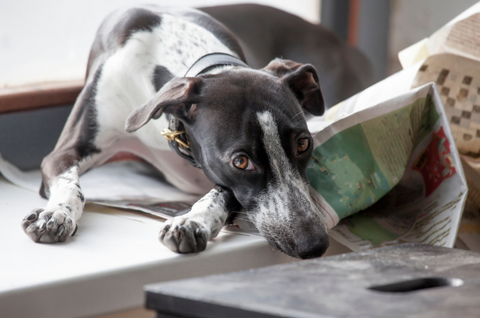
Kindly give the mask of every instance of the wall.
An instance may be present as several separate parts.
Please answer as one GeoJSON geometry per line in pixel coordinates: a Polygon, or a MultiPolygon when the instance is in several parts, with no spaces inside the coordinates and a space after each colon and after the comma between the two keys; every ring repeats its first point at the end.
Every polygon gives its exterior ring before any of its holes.
{"type": "MultiPolygon", "coordinates": [[[[162,5],[171,5],[206,6],[230,4],[245,2],[240,0],[163,0],[146,1],[142,0],[17,0],[13,1],[3,0],[0,4],[0,87],[8,85],[12,86],[24,82],[35,82],[47,80],[64,79],[83,77],[88,54],[97,29],[104,17],[115,9],[138,4],[151,3],[162,5]]],[[[250,3],[258,3],[273,6],[300,16],[310,21],[319,22],[320,4],[318,0],[274,1],[276,0],[249,0],[250,3]]]]}

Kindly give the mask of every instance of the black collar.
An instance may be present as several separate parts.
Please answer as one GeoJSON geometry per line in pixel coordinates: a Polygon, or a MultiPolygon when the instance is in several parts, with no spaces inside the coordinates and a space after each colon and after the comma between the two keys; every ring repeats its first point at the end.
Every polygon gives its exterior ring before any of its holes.
{"type": "Polygon", "coordinates": [[[214,68],[221,66],[227,66],[227,65],[244,67],[249,68],[247,64],[238,58],[232,55],[224,53],[214,52],[216,53],[210,53],[202,56],[189,68],[184,77],[194,77],[206,72],[214,68]]]}
{"type": "MultiPolygon", "coordinates": [[[[162,133],[169,141],[169,145],[171,149],[189,162],[193,167],[201,168],[201,166],[193,157],[184,129],[183,124],[174,116],[170,114],[167,114],[167,118],[169,123],[168,129],[165,129],[162,133]]],[[[215,52],[217,53],[210,53],[202,56],[189,68],[184,77],[195,77],[217,67],[230,65],[248,68],[250,67],[242,60],[230,54],[215,52]]]]}

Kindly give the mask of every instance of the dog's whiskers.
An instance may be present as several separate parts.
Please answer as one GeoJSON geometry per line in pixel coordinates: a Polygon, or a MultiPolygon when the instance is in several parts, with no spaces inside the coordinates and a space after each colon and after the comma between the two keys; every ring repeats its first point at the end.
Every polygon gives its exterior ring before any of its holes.
{"type": "Polygon", "coordinates": [[[290,118],[290,122],[291,121],[296,117],[299,115],[303,114],[303,111],[298,112],[297,114],[290,118]]]}
{"type": "Polygon", "coordinates": [[[232,211],[233,213],[246,214],[247,214],[247,211],[232,211]]]}

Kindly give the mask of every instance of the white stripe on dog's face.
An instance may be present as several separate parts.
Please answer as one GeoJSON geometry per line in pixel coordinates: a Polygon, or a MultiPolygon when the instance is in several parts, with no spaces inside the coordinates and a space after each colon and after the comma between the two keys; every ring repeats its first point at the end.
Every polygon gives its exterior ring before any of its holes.
{"type": "Polygon", "coordinates": [[[297,170],[293,168],[283,148],[277,126],[272,113],[268,111],[256,113],[263,133],[263,142],[269,161],[273,176],[273,180],[269,180],[266,191],[260,195],[257,204],[257,209],[250,216],[262,235],[267,238],[269,242],[291,256],[297,256],[297,247],[300,241],[312,233],[326,233],[326,218],[315,206],[309,194],[308,185],[301,177],[297,170]]]}

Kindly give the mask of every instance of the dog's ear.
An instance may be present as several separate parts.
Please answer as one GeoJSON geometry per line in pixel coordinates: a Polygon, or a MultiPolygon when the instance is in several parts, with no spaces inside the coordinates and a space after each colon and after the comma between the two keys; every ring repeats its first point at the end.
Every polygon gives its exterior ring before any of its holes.
{"type": "Polygon", "coordinates": [[[323,115],[325,107],[323,96],[320,87],[318,76],[315,68],[310,64],[301,64],[289,60],[275,59],[268,64],[263,70],[273,75],[278,77],[280,81],[287,85],[293,92],[298,100],[303,109],[316,116],[320,116],[323,115]]]}
{"type": "Polygon", "coordinates": [[[203,82],[200,78],[190,77],[186,77],[184,78],[175,78],[170,81],[158,92],[154,96],[151,100],[131,113],[127,119],[125,125],[125,130],[128,132],[134,132],[143,126],[151,119],[157,119],[164,113],[169,113],[174,115],[179,118],[185,118],[192,104],[198,103],[200,99],[200,90],[203,82]]]}

